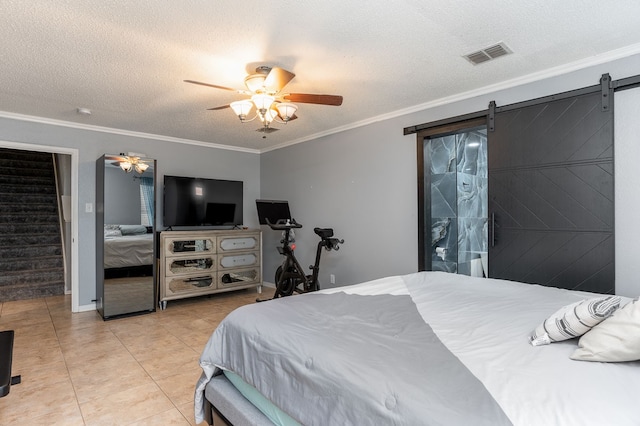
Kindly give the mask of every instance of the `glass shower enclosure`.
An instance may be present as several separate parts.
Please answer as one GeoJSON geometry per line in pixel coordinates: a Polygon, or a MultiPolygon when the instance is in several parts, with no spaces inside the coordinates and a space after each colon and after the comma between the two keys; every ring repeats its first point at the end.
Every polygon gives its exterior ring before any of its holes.
{"type": "MultiPolygon", "coordinates": [[[[487,135],[485,126],[465,130],[452,134],[429,137],[424,140],[425,212],[425,229],[431,229],[430,247],[425,247],[425,264],[428,270],[449,272],[475,276],[487,276],[488,230],[488,198],[487,135]]],[[[425,237],[425,246],[430,243],[425,237]]]]}

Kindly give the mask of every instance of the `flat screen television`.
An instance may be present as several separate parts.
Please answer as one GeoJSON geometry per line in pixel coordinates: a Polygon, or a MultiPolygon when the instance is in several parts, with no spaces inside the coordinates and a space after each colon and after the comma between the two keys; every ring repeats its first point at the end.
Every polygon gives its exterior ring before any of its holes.
{"type": "Polygon", "coordinates": [[[201,178],[165,175],[164,180],[163,224],[165,227],[194,226],[231,227],[243,224],[243,181],[237,181],[201,178]]]}

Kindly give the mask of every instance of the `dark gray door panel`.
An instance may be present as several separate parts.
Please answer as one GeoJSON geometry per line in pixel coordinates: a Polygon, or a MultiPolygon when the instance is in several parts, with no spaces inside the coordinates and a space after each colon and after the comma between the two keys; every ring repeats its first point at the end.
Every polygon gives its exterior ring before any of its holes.
{"type": "Polygon", "coordinates": [[[489,194],[489,213],[494,219],[490,224],[489,273],[491,277],[509,279],[551,286],[597,292],[610,293],[614,291],[614,214],[613,149],[613,109],[601,110],[601,92],[597,92],[556,100],[552,100],[495,114],[495,131],[488,133],[489,194]]]}

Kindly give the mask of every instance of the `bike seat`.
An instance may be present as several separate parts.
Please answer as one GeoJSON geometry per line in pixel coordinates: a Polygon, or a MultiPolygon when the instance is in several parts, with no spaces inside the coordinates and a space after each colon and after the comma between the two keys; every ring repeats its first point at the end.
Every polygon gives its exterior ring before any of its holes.
{"type": "Polygon", "coordinates": [[[332,228],[320,228],[316,227],[315,229],[314,227],[314,232],[322,239],[326,239],[331,237],[334,235],[333,230],[332,228]]]}

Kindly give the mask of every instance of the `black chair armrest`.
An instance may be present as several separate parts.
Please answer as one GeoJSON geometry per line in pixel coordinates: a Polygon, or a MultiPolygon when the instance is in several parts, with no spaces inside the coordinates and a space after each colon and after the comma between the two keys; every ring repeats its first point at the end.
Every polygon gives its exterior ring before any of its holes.
{"type": "Polygon", "coordinates": [[[12,358],[14,335],[14,330],[9,330],[7,331],[0,331],[0,397],[4,397],[9,393],[11,385],[20,383],[20,376],[11,377],[12,365],[12,358]]]}

